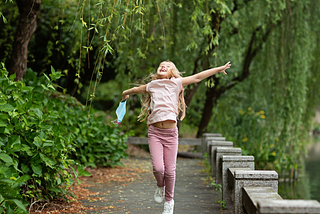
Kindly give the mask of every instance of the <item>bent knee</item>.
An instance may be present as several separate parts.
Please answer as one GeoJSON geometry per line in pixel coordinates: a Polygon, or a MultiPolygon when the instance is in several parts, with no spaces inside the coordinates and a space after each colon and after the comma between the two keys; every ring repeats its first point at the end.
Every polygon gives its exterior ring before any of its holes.
{"type": "Polygon", "coordinates": [[[175,169],[171,169],[173,170],[165,170],[164,174],[165,174],[166,177],[174,177],[176,173],[175,169]]]}
{"type": "Polygon", "coordinates": [[[153,173],[160,174],[164,174],[164,170],[165,172],[164,167],[153,167],[153,173]]]}

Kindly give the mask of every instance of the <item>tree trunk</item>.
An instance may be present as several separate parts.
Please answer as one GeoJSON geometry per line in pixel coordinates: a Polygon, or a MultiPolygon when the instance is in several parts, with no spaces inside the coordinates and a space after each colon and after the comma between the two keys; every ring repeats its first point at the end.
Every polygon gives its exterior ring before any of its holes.
{"type": "Polygon", "coordinates": [[[11,63],[9,69],[9,75],[16,74],[16,81],[20,81],[26,73],[27,68],[28,46],[29,42],[31,39],[36,29],[37,25],[37,18],[40,11],[41,5],[41,0],[16,0],[19,11],[20,16],[19,17],[19,22],[16,31],[14,39],[13,48],[11,58],[11,63]]]}
{"type": "Polygon", "coordinates": [[[212,110],[217,101],[218,97],[220,97],[217,92],[216,90],[216,86],[212,87],[214,88],[207,88],[206,93],[206,98],[204,108],[202,112],[202,115],[200,123],[198,127],[197,138],[203,137],[201,135],[207,131],[206,129],[209,123],[212,116],[212,110]]]}
{"type": "MultiPolygon", "coordinates": [[[[206,99],[204,108],[202,113],[202,117],[198,129],[197,138],[201,138],[203,133],[207,131],[206,129],[209,123],[212,116],[212,110],[217,101],[223,93],[232,88],[239,83],[245,80],[250,74],[250,70],[249,68],[254,58],[257,54],[262,48],[262,46],[266,41],[272,29],[273,29],[272,24],[270,24],[269,28],[263,35],[261,40],[257,42],[256,39],[257,34],[262,30],[261,26],[257,27],[252,33],[250,43],[249,41],[247,52],[245,56],[244,61],[243,67],[241,75],[236,77],[226,86],[221,86],[219,79],[213,76],[215,84],[214,88],[208,88],[206,92],[206,99]],[[255,49],[254,46],[255,42],[256,44],[255,49]]],[[[280,22],[277,23],[280,24],[280,22]]]]}

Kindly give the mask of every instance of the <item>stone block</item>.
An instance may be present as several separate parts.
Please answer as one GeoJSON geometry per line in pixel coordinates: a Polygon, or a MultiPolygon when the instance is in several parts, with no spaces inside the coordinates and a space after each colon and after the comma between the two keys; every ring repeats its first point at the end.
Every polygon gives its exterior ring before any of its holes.
{"type": "Polygon", "coordinates": [[[203,138],[210,137],[222,137],[222,134],[218,133],[203,133],[203,138]]]}
{"type": "Polygon", "coordinates": [[[226,202],[226,206],[227,208],[231,208],[233,207],[232,200],[231,195],[232,197],[232,190],[231,186],[228,181],[230,180],[228,177],[228,168],[244,168],[248,170],[254,170],[254,157],[252,156],[229,156],[223,155],[222,158],[222,200],[226,202]]]}
{"type": "Polygon", "coordinates": [[[242,205],[243,204],[242,197],[242,188],[245,187],[270,187],[276,192],[278,192],[278,175],[276,171],[270,170],[250,170],[248,171],[244,170],[240,170],[236,168],[229,168],[228,173],[230,177],[230,184],[232,189],[232,193],[233,213],[236,214],[241,214],[245,213],[245,212],[242,205]]]}
{"type": "Polygon", "coordinates": [[[215,159],[214,152],[217,147],[233,147],[233,142],[227,141],[209,141],[208,143],[210,152],[209,153],[209,157],[208,157],[210,162],[211,168],[211,175],[214,176],[215,176],[216,173],[215,168],[216,167],[215,163],[216,163],[215,159]]]}
{"type": "Polygon", "coordinates": [[[244,187],[242,190],[242,196],[243,206],[247,214],[248,213],[258,213],[257,205],[257,201],[262,200],[260,199],[277,200],[283,200],[281,196],[270,187],[244,187]]]}
{"type": "Polygon", "coordinates": [[[208,143],[212,141],[224,141],[227,139],[224,137],[207,137],[205,142],[204,149],[203,153],[207,153],[211,152],[209,151],[209,147],[208,143]]]}
{"type": "Polygon", "coordinates": [[[207,153],[206,148],[207,142],[207,138],[214,137],[221,137],[223,136],[219,133],[204,133],[202,139],[202,153],[204,154],[206,151],[207,153]]]}
{"type": "Polygon", "coordinates": [[[216,183],[218,184],[222,184],[222,157],[223,155],[232,156],[241,156],[241,152],[242,152],[241,148],[221,147],[217,147],[215,150],[214,155],[215,153],[215,163],[214,163],[216,167],[216,174],[215,179],[216,177],[216,183]]]}
{"type": "Polygon", "coordinates": [[[212,151],[212,147],[233,147],[233,142],[229,141],[221,140],[213,140],[209,139],[208,141],[207,139],[207,146],[206,151],[208,154],[209,158],[211,158],[213,156],[212,151]]]}
{"type": "Polygon", "coordinates": [[[257,205],[258,212],[261,214],[289,214],[293,213],[298,214],[319,214],[320,212],[320,204],[318,201],[314,200],[272,200],[260,199],[262,200],[258,200],[257,205]]]}

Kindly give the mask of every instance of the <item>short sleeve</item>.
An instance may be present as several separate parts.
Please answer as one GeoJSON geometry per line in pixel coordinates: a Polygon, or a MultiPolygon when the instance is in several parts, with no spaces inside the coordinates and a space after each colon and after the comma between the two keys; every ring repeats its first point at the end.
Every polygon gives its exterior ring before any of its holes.
{"type": "Polygon", "coordinates": [[[146,87],[146,91],[149,92],[151,91],[149,91],[150,83],[152,82],[149,82],[146,87]]]}
{"type": "Polygon", "coordinates": [[[179,92],[183,91],[184,89],[183,85],[182,84],[182,78],[180,77],[178,78],[176,78],[176,82],[179,88],[179,92]]]}

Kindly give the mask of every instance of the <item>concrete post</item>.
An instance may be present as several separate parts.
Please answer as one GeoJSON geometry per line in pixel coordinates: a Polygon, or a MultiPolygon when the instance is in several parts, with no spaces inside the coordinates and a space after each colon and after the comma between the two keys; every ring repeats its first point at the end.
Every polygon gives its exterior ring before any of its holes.
{"type": "Polygon", "coordinates": [[[216,184],[222,184],[222,157],[223,155],[232,156],[241,156],[241,148],[237,148],[223,147],[217,147],[215,151],[215,155],[216,177],[215,175],[216,180],[216,184]]]}
{"type": "Polygon", "coordinates": [[[216,175],[216,167],[215,162],[216,164],[215,157],[215,151],[217,147],[228,147],[232,148],[233,146],[233,142],[227,141],[209,141],[208,144],[210,149],[209,158],[210,163],[211,167],[211,175],[214,176],[216,175]]]}
{"type": "Polygon", "coordinates": [[[211,159],[213,155],[212,153],[212,149],[211,148],[216,145],[220,147],[233,147],[233,142],[222,140],[214,140],[210,138],[208,138],[207,141],[207,145],[206,152],[208,153],[209,159],[211,159]]]}
{"type": "Polygon", "coordinates": [[[222,135],[218,133],[204,133],[202,139],[202,151],[203,155],[206,151],[204,150],[206,150],[207,138],[212,137],[222,137],[222,135]]]}
{"type": "Polygon", "coordinates": [[[222,200],[226,202],[226,204],[225,202],[227,208],[231,208],[233,207],[232,198],[232,190],[231,186],[228,181],[229,181],[228,176],[228,169],[231,168],[245,168],[249,170],[254,170],[254,156],[227,156],[223,155],[222,158],[222,200]]]}
{"type": "Polygon", "coordinates": [[[229,175],[228,175],[231,179],[231,183],[233,191],[232,190],[233,212],[235,214],[241,214],[245,213],[242,204],[243,204],[242,197],[242,188],[245,187],[270,187],[276,192],[278,192],[278,175],[276,171],[266,170],[252,170],[248,171],[244,170],[240,170],[236,168],[229,168],[228,171],[229,175]]]}
{"type": "Polygon", "coordinates": [[[210,146],[208,144],[213,141],[218,141],[223,142],[227,139],[224,137],[207,137],[206,140],[205,151],[204,149],[203,154],[208,152],[209,156],[211,151],[209,150],[210,146]]]}

